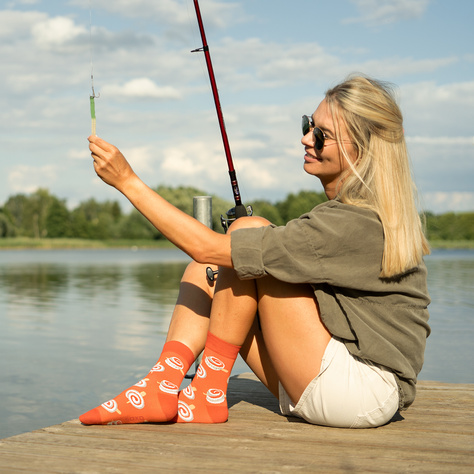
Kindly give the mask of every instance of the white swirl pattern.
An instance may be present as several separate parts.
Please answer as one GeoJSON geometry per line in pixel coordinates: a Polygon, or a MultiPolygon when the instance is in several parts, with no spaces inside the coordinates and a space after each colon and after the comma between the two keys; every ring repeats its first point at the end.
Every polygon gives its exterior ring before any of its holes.
{"type": "Polygon", "coordinates": [[[151,372],[163,372],[165,370],[163,366],[159,361],[151,370],[151,372]]]}
{"type": "Polygon", "coordinates": [[[195,393],[192,386],[190,385],[188,385],[183,391],[183,393],[188,399],[193,400],[195,399],[195,393]]]}
{"type": "Polygon", "coordinates": [[[205,359],[206,365],[213,370],[218,371],[224,370],[225,368],[225,364],[221,360],[216,357],[212,356],[207,356],[205,359]]]}
{"type": "Polygon", "coordinates": [[[179,387],[175,384],[166,380],[164,380],[160,383],[159,388],[162,392],[169,393],[174,395],[178,395],[179,387]]]}
{"type": "Polygon", "coordinates": [[[172,368],[176,370],[182,370],[184,369],[184,365],[182,361],[177,357],[171,357],[165,359],[165,363],[172,368]]]}
{"type": "Polygon", "coordinates": [[[194,417],[193,413],[190,407],[185,403],[181,401],[179,401],[178,406],[178,414],[181,419],[185,422],[189,422],[193,421],[194,417]]]}
{"type": "Polygon", "coordinates": [[[207,374],[205,369],[203,368],[201,364],[200,364],[196,372],[196,376],[200,378],[206,378],[207,374]]]}
{"type": "Polygon", "coordinates": [[[101,405],[104,409],[111,413],[114,413],[117,409],[117,402],[113,399],[106,402],[101,405]]]}
{"type": "Polygon", "coordinates": [[[225,394],[222,390],[216,389],[209,389],[206,395],[206,399],[209,403],[214,404],[219,404],[224,402],[225,400],[225,394]]]}
{"type": "Polygon", "coordinates": [[[145,405],[145,402],[142,396],[138,391],[134,390],[128,390],[125,394],[126,397],[133,406],[138,409],[143,409],[145,405]]]}

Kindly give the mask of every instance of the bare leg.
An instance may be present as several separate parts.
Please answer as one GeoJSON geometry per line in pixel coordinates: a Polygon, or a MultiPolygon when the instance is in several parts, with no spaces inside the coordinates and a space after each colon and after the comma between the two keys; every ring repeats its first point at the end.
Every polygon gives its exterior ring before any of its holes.
{"type": "Polygon", "coordinates": [[[193,262],[187,266],[180,285],[180,292],[170,325],[167,340],[163,348],[158,362],[142,380],[125,390],[113,399],[81,415],[80,420],[86,424],[161,422],[171,420],[176,417],[178,406],[178,390],[185,374],[203,348],[206,340],[209,326],[209,317],[214,289],[212,284],[206,278],[205,266],[193,262]]]}
{"type": "Polygon", "coordinates": [[[207,279],[206,274],[206,267],[211,266],[214,270],[218,268],[211,265],[205,265],[197,263],[193,261],[189,264],[184,273],[181,281],[179,294],[170,324],[166,341],[180,341],[192,350],[196,357],[200,354],[204,347],[209,327],[209,318],[211,310],[212,300],[214,294],[215,284],[207,279]]]}
{"type": "Polygon", "coordinates": [[[318,375],[325,350],[332,336],[320,319],[319,308],[312,289],[309,285],[297,285],[289,284],[276,280],[272,276],[257,280],[259,299],[259,311],[261,327],[266,349],[277,376],[293,402],[296,403],[311,380],[318,375]]]}
{"type": "MultiPolygon", "coordinates": [[[[278,382],[281,382],[293,402],[297,402],[307,385],[319,372],[323,355],[331,336],[321,321],[317,302],[309,284],[302,285],[290,284],[277,280],[270,276],[255,280],[239,280],[233,269],[220,269],[218,281],[211,312],[210,332],[222,339],[236,345],[243,345],[241,353],[251,368],[276,396],[278,392],[278,382]],[[254,322],[258,308],[262,330],[260,334],[254,322]]],[[[241,218],[232,225],[231,230],[244,227],[266,225],[263,219],[241,218]]]]}

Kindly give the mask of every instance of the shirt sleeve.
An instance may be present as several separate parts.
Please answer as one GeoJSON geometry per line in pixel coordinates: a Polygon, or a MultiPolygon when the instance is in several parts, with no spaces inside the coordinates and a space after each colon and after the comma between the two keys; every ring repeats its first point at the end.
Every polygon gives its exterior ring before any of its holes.
{"type": "Polygon", "coordinates": [[[335,202],[330,202],[318,206],[310,212],[280,227],[273,226],[237,230],[231,234],[232,256],[234,268],[241,279],[259,278],[269,274],[282,281],[293,283],[328,283],[332,285],[350,287],[358,280],[358,273],[365,276],[369,265],[374,275],[379,275],[383,249],[383,233],[381,224],[374,212],[368,210],[335,202]]]}

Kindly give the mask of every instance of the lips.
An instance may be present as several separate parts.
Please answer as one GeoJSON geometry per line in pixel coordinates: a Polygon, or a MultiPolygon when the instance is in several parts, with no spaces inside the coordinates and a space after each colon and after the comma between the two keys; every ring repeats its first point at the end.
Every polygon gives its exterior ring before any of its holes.
{"type": "Polygon", "coordinates": [[[315,156],[309,155],[311,154],[306,153],[304,157],[304,158],[306,162],[322,162],[322,159],[319,158],[315,156]]]}

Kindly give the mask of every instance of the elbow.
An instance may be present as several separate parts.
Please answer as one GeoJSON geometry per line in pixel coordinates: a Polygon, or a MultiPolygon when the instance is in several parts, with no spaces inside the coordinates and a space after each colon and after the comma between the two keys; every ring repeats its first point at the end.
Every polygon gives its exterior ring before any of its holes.
{"type": "Polygon", "coordinates": [[[193,251],[189,254],[192,259],[198,263],[202,264],[206,264],[213,263],[207,253],[201,248],[197,249],[193,249],[193,251]]]}
{"type": "Polygon", "coordinates": [[[214,233],[204,240],[199,240],[194,242],[190,251],[188,254],[195,262],[202,264],[211,264],[228,267],[232,267],[231,253],[230,236],[226,234],[220,234],[214,233]]]}

